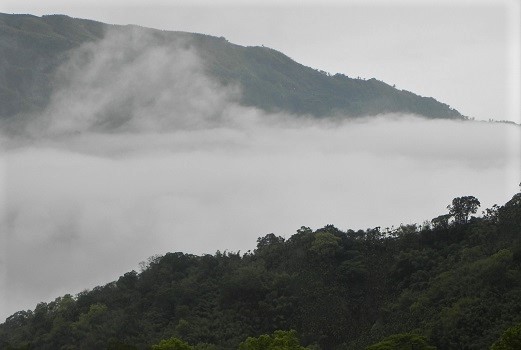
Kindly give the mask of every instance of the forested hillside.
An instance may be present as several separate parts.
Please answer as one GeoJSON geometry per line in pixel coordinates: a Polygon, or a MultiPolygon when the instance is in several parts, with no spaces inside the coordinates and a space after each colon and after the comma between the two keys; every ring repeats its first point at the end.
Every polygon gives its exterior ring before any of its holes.
{"type": "MultiPolygon", "coordinates": [[[[422,97],[408,91],[400,90],[375,79],[354,79],[341,74],[332,75],[301,65],[280,52],[264,47],[244,47],[230,43],[225,39],[207,35],[178,32],[170,32],[143,28],[148,34],[165,43],[173,43],[181,40],[193,48],[206,64],[208,74],[224,85],[237,85],[241,87],[241,103],[270,111],[283,111],[291,113],[324,116],[340,114],[350,117],[396,112],[416,114],[431,118],[464,119],[459,112],[431,97],[422,97]]],[[[124,30],[129,27],[111,25],[59,15],[41,16],[0,14],[0,120],[29,112],[38,113],[47,106],[52,92],[57,83],[55,76],[56,68],[66,60],[71,50],[87,42],[100,40],[108,30],[124,30]]]]}
{"type": "MultiPolygon", "coordinates": [[[[288,349],[302,349],[295,339],[311,349],[364,349],[372,344],[371,349],[399,349],[388,344],[417,344],[417,349],[489,349],[508,328],[521,323],[521,192],[503,205],[486,209],[478,218],[471,215],[478,212],[479,200],[471,196],[455,198],[448,208],[448,212],[420,225],[407,225],[389,229],[341,230],[329,225],[315,231],[304,226],[287,239],[271,234],[259,238],[254,252],[217,252],[213,255],[198,256],[179,252],[150,258],[140,272],[128,272],[116,281],[73,296],[66,295],[48,303],[39,303],[33,311],[21,311],[11,316],[0,327],[0,348],[61,349],[147,349],[156,344],[155,349],[168,349],[159,345],[177,344],[177,349],[237,349],[242,342],[241,349],[281,349],[276,347],[255,347],[259,344],[285,340],[288,349]]],[[[521,333],[518,327],[504,334],[505,343],[521,333]]],[[[497,345],[495,349],[512,349],[497,345]]]]}

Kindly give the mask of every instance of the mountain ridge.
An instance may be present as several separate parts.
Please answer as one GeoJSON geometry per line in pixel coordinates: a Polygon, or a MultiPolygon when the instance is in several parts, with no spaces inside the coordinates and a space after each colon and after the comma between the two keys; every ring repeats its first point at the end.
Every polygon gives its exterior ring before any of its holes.
{"type": "Polygon", "coordinates": [[[224,38],[203,34],[153,29],[132,25],[115,25],[84,19],[73,18],[63,15],[49,15],[41,16],[0,14],[0,53],[3,58],[0,62],[0,78],[4,83],[0,85],[0,118],[9,118],[21,113],[42,111],[48,103],[55,83],[54,72],[65,60],[68,52],[89,41],[101,40],[108,28],[117,29],[133,26],[159,37],[167,42],[180,38],[189,40],[189,45],[195,48],[207,66],[209,74],[223,85],[238,84],[242,88],[241,104],[259,108],[269,112],[284,112],[298,115],[305,114],[320,117],[339,115],[350,117],[356,117],[390,113],[400,113],[415,114],[429,118],[467,119],[455,109],[430,97],[424,97],[405,90],[399,90],[377,79],[354,79],[342,74],[333,75],[302,65],[281,52],[262,46],[243,46],[231,43],[224,38]]]}

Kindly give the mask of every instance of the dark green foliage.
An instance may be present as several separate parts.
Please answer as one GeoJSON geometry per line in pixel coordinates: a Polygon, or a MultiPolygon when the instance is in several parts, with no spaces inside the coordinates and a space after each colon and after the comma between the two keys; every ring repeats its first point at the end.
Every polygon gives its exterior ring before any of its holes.
{"type": "Polygon", "coordinates": [[[436,350],[436,347],[430,346],[427,342],[425,337],[414,334],[408,334],[398,334],[390,336],[382,341],[378,343],[372,345],[366,348],[366,350],[436,350]]]}
{"type": "Polygon", "coordinates": [[[243,342],[239,345],[239,350],[305,350],[304,346],[301,346],[297,336],[297,332],[293,330],[289,331],[285,331],[277,330],[273,334],[269,335],[265,334],[255,338],[251,337],[248,338],[243,342]]]}
{"type": "Polygon", "coordinates": [[[107,350],[137,350],[137,348],[135,346],[131,345],[118,341],[112,341],[108,343],[107,350]]]}
{"type": "MultiPolygon", "coordinates": [[[[369,80],[355,79],[339,74],[332,76],[297,63],[281,53],[265,47],[244,47],[232,44],[221,38],[198,34],[146,30],[161,42],[168,44],[180,39],[192,46],[203,59],[208,72],[224,85],[241,85],[242,103],[269,111],[284,111],[292,113],[319,116],[342,114],[353,116],[373,115],[389,112],[412,113],[432,118],[463,118],[459,112],[431,98],[419,96],[407,91],[401,91],[373,78],[369,80]]],[[[97,22],[57,15],[38,17],[30,15],[18,15],[0,14],[0,101],[0,119],[14,116],[20,113],[42,110],[48,103],[53,86],[58,83],[54,77],[55,70],[67,57],[68,51],[86,42],[100,40],[108,28],[124,30],[122,26],[113,26],[97,22]]]]}
{"type": "Polygon", "coordinates": [[[463,224],[468,222],[470,215],[476,213],[480,205],[480,203],[478,199],[472,196],[465,196],[463,197],[454,198],[451,205],[448,206],[449,212],[454,218],[457,223],[463,224]]]}
{"type": "Polygon", "coordinates": [[[501,336],[499,340],[491,346],[491,350],[516,350],[521,349],[521,324],[517,325],[507,329],[501,336]]]}
{"type": "Polygon", "coordinates": [[[271,339],[282,329],[296,329],[304,346],[330,350],[366,349],[371,344],[385,346],[403,341],[420,344],[425,341],[440,349],[488,349],[510,325],[521,323],[521,195],[517,194],[503,206],[495,206],[481,218],[434,226],[401,225],[398,229],[382,232],[379,228],[341,231],[330,224],[315,231],[303,226],[287,240],[272,233],[258,239],[256,251],[243,254],[229,252],[198,256],[174,252],[150,258],[140,273],[133,271],[121,276],[117,281],[74,296],[66,295],[51,302],[38,304],[34,310],[17,312],[0,325],[0,345],[4,348],[60,349],[149,348],[163,339],[178,338],[200,350],[235,349],[248,338],[271,339]]]}
{"type": "Polygon", "coordinates": [[[162,340],[157,345],[153,345],[151,349],[154,350],[193,350],[193,347],[178,338],[173,337],[168,339],[162,340]]]}
{"type": "Polygon", "coordinates": [[[65,59],[67,51],[78,46],[84,42],[96,40],[102,37],[106,27],[103,23],[71,18],[59,15],[38,17],[29,15],[9,15],[0,13],[0,82],[0,117],[9,117],[21,112],[26,112],[38,110],[45,106],[49,99],[53,82],[54,69],[65,59]]]}

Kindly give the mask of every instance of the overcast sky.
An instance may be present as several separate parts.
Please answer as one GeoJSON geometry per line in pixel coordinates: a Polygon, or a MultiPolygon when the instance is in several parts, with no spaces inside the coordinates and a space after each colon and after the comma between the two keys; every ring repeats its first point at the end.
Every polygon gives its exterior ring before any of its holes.
{"type": "Polygon", "coordinates": [[[517,0],[463,1],[331,1],[287,1],[209,1],[199,0],[183,1],[153,0],[149,1],[127,0],[104,1],[99,0],[66,1],[62,0],[1,0],[0,11],[5,13],[62,14],[117,24],[133,24],[162,29],[196,32],[225,37],[231,42],[243,45],[263,45],[279,50],[300,63],[332,73],[341,73],[354,77],[375,78],[424,96],[431,96],[451,106],[467,116],[485,120],[490,119],[519,121],[520,99],[520,42],[520,4],[517,0]]]}
{"type": "MultiPolygon", "coordinates": [[[[288,237],[303,225],[316,229],[331,223],[343,230],[421,222],[446,212],[446,207],[455,196],[475,195],[485,207],[506,202],[518,189],[520,178],[520,128],[513,125],[418,119],[408,115],[392,115],[364,121],[320,122],[278,114],[273,115],[237,104],[237,91],[222,87],[204,74],[199,57],[190,50],[161,46],[136,31],[110,33],[100,42],[83,46],[60,68],[62,84],[53,91],[50,106],[27,127],[28,139],[0,135],[0,144],[7,146],[0,155],[0,230],[9,234],[0,236],[0,320],[19,309],[34,309],[35,304],[114,280],[153,254],[178,251],[200,254],[224,250],[253,250],[256,238],[271,232],[288,237]],[[93,131],[92,126],[106,124],[107,111],[126,107],[126,101],[134,102],[123,128],[109,135],[93,131]],[[78,57],[94,57],[88,63],[78,57]]],[[[512,41],[516,34],[510,2],[480,2],[476,5],[422,5],[374,3],[370,6],[307,3],[286,5],[211,6],[201,1],[175,7],[159,1],[147,1],[147,7],[136,1],[90,1],[72,2],[2,0],[0,12],[44,14],[60,13],[112,23],[133,23],[151,27],[213,34],[243,45],[264,45],[280,50],[301,63],[334,73],[376,78],[423,95],[432,96],[470,116],[512,120],[518,102],[511,93],[518,91],[518,67],[509,67],[508,61],[520,53],[512,41]]]]}

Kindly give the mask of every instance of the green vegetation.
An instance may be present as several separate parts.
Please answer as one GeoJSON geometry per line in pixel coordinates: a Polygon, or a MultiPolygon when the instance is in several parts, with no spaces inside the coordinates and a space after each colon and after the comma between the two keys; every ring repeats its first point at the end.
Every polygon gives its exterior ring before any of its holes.
{"type": "Polygon", "coordinates": [[[285,331],[277,330],[271,335],[262,335],[256,338],[250,337],[243,342],[239,346],[239,350],[305,350],[304,346],[301,346],[299,341],[297,335],[296,331],[285,331]]]}
{"type": "Polygon", "coordinates": [[[430,346],[426,341],[425,337],[414,334],[401,334],[393,335],[376,344],[374,344],[366,348],[366,350],[436,350],[436,347],[430,346]]]}
{"type": "Polygon", "coordinates": [[[155,345],[152,346],[152,350],[193,350],[193,347],[192,347],[185,342],[177,338],[173,337],[172,338],[160,341],[159,344],[155,345]]]}
{"type": "Polygon", "coordinates": [[[521,324],[512,327],[508,329],[502,334],[500,339],[491,347],[491,350],[512,350],[521,349],[521,324]]]}
{"type": "Polygon", "coordinates": [[[53,84],[54,70],[65,60],[67,51],[79,46],[84,42],[96,40],[102,37],[107,26],[97,22],[77,19],[59,15],[38,17],[29,15],[16,15],[0,14],[0,78],[0,119],[13,116],[19,113],[41,110],[48,102],[53,84]]]}
{"type": "MultiPolygon", "coordinates": [[[[341,74],[331,75],[299,64],[277,51],[263,47],[244,47],[232,44],[224,39],[206,35],[146,29],[148,33],[166,45],[181,40],[192,46],[203,59],[209,74],[225,85],[240,85],[242,89],[242,103],[269,111],[284,111],[289,113],[322,116],[343,114],[355,117],[390,112],[412,113],[432,118],[462,119],[461,113],[430,97],[422,97],[407,91],[398,90],[387,84],[373,78],[368,80],[350,78],[341,74]]],[[[42,110],[48,104],[53,85],[57,84],[54,74],[57,67],[66,60],[68,51],[86,42],[100,40],[108,28],[124,30],[125,26],[115,26],[87,20],[76,19],[61,15],[43,16],[0,14],[0,85],[0,119],[16,116],[20,113],[42,110]]]]}
{"type": "Polygon", "coordinates": [[[330,224],[315,231],[303,226],[287,240],[272,234],[259,238],[254,252],[229,252],[198,256],[178,252],[150,258],[140,273],[133,271],[126,273],[116,281],[73,296],[66,295],[48,303],[39,303],[34,310],[16,312],[0,325],[0,348],[60,349],[158,349],[162,348],[210,350],[229,349],[369,349],[407,349],[403,343],[415,349],[490,349],[518,349],[520,340],[521,308],[521,192],[504,205],[486,209],[481,217],[466,216],[476,211],[474,205],[466,206],[460,221],[457,217],[461,213],[455,209],[457,203],[478,203],[472,196],[455,198],[442,225],[437,217],[431,224],[401,226],[396,229],[339,230],[330,224]]]}

